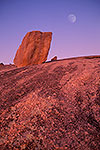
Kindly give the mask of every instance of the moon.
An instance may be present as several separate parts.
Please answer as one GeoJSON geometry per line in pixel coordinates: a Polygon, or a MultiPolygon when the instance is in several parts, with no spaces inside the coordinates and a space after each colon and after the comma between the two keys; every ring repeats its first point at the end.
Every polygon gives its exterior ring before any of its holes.
{"type": "Polygon", "coordinates": [[[75,23],[77,18],[76,19],[76,15],[72,14],[70,14],[68,15],[68,19],[71,23],[75,23]]]}

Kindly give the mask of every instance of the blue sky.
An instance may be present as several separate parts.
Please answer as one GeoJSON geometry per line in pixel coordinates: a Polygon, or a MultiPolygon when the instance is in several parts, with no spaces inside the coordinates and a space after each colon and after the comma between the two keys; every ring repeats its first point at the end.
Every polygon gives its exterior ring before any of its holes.
{"type": "Polygon", "coordinates": [[[53,32],[53,36],[52,40],[51,47],[48,57],[49,61],[53,56],[57,55],[59,60],[60,59],[76,56],[96,55],[100,55],[100,0],[0,0],[0,62],[2,62],[6,64],[9,63],[13,63],[13,59],[18,48],[23,38],[27,32],[37,30],[45,32],[53,32]],[[77,19],[75,23],[71,23],[68,19],[68,14],[72,14],[76,15],[77,19]]]}

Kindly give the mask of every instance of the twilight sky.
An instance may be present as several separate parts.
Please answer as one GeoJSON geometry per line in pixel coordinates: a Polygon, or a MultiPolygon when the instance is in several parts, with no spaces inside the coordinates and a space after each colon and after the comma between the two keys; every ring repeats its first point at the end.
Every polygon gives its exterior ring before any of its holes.
{"type": "Polygon", "coordinates": [[[12,63],[17,49],[21,43],[22,40],[26,33],[33,30],[37,30],[45,32],[48,31],[53,32],[53,37],[49,54],[48,59],[49,61],[53,56],[57,55],[59,60],[60,59],[76,56],[91,55],[100,55],[100,0],[0,0],[0,62],[7,63],[12,63]],[[69,13],[70,14],[74,14],[77,18],[77,19],[75,23],[71,23],[68,18],[69,13]]]}

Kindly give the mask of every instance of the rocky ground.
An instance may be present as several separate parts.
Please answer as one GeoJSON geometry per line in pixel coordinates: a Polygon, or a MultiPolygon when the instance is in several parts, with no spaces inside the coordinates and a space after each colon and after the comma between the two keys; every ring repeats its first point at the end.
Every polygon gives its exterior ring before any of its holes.
{"type": "Polygon", "coordinates": [[[4,66],[0,66],[0,150],[52,150],[56,149],[61,150],[100,150],[100,57],[94,58],[85,58],[71,59],[46,63],[40,65],[36,65],[18,68],[12,65],[4,66]]]}

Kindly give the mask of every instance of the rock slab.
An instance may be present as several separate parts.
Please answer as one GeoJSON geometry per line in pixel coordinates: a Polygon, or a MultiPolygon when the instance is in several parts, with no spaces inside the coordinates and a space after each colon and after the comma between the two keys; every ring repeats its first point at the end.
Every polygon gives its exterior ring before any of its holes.
{"type": "Polygon", "coordinates": [[[35,31],[31,31],[33,32],[28,32],[23,39],[22,42],[17,51],[14,59],[14,63],[17,67],[21,67],[35,64],[41,64],[47,60],[48,53],[49,51],[52,38],[52,32],[45,32],[35,31]]]}
{"type": "Polygon", "coordinates": [[[7,66],[7,68],[0,71],[0,150],[100,150],[100,58],[85,57],[83,58],[55,61],[49,63],[45,63],[40,65],[36,65],[19,68],[11,67],[7,66]]]}

